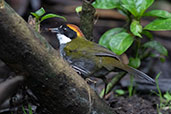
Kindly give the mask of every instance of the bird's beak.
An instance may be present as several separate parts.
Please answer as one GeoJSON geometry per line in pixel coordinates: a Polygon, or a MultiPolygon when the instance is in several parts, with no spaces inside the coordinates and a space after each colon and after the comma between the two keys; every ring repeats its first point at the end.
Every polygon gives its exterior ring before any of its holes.
{"type": "Polygon", "coordinates": [[[49,31],[53,33],[60,33],[59,28],[48,28],[49,31]]]}

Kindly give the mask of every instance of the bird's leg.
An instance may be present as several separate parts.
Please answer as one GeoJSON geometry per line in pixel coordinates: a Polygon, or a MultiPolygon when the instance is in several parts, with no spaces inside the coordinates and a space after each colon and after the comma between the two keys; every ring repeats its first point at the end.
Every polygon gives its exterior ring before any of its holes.
{"type": "Polygon", "coordinates": [[[107,84],[108,84],[106,77],[103,77],[102,79],[105,85],[104,88],[104,93],[102,97],[104,100],[107,90],[106,92],[107,88],[107,84]]]}
{"type": "Polygon", "coordinates": [[[105,82],[104,93],[104,94],[102,98],[104,99],[106,94],[107,84],[105,82]]]}
{"type": "Polygon", "coordinates": [[[95,89],[97,81],[95,80],[89,79],[91,78],[86,78],[85,80],[88,84],[93,83],[94,84],[93,89],[95,89]]]}

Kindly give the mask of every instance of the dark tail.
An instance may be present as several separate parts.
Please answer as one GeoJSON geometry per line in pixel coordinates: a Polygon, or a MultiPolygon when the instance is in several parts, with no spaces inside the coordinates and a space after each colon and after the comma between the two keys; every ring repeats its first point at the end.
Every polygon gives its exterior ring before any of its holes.
{"type": "Polygon", "coordinates": [[[144,73],[134,68],[130,67],[126,65],[125,66],[125,70],[131,74],[135,76],[137,76],[146,80],[150,83],[153,84],[155,84],[155,82],[151,77],[144,73]]]}

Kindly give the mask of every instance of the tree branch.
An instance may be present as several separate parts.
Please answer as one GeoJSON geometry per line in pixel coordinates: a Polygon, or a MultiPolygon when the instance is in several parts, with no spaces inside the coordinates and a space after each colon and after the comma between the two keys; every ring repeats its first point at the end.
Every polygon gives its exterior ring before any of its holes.
{"type": "Polygon", "coordinates": [[[40,34],[32,30],[28,25],[20,16],[15,13],[15,11],[6,4],[2,5],[3,0],[0,0],[0,43],[0,59],[2,60],[12,69],[18,74],[24,75],[28,84],[32,90],[34,94],[38,97],[40,103],[53,113],[66,114],[80,114],[95,113],[100,114],[105,113],[110,114],[114,114],[113,110],[102,101],[83,79],[74,72],[70,66],[61,59],[59,55],[48,43],[40,34]]]}
{"type": "Polygon", "coordinates": [[[93,39],[94,41],[93,36],[93,32],[94,18],[95,8],[90,4],[92,3],[87,0],[83,0],[82,10],[81,12],[80,23],[80,27],[83,33],[87,39],[92,41],[93,39]]]}

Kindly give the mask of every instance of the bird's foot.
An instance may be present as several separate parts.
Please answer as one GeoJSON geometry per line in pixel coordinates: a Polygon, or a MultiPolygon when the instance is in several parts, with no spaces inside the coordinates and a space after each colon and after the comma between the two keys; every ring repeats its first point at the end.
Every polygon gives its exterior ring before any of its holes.
{"type": "Polygon", "coordinates": [[[87,78],[84,80],[88,83],[92,83],[96,84],[97,81],[90,79],[91,78],[87,78]]]}

